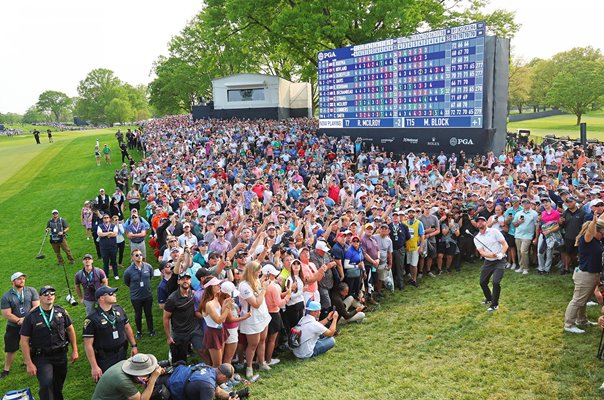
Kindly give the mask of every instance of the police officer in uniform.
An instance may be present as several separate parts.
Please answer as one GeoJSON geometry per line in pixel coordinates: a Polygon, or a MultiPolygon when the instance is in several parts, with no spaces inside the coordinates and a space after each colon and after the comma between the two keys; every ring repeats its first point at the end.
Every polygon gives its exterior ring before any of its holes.
{"type": "Polygon", "coordinates": [[[54,305],[55,297],[55,289],[51,286],[44,286],[39,290],[40,300],[40,306],[31,310],[24,318],[20,332],[21,337],[20,342],[27,371],[32,376],[36,375],[39,383],[39,400],[63,400],[62,388],[67,374],[67,352],[70,343],[72,348],[71,355],[71,363],[77,361],[78,355],[76,336],[70,317],[62,307],[54,305]]]}
{"type": "Polygon", "coordinates": [[[122,307],[116,304],[116,294],[117,288],[102,286],[96,290],[95,295],[98,305],[94,312],[87,316],[84,321],[83,336],[85,352],[91,366],[91,376],[96,383],[106,370],[118,362],[126,359],[126,352],[129,342],[131,346],[131,356],[137,354],[137,345],[127,316],[122,307]]]}

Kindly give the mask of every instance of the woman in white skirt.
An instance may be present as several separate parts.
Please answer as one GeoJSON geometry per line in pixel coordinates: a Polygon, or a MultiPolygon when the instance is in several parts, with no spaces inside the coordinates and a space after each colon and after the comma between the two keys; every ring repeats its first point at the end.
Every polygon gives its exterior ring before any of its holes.
{"type": "Polygon", "coordinates": [[[239,329],[240,333],[246,336],[247,345],[246,350],[246,377],[250,380],[253,376],[253,370],[252,365],[255,354],[260,365],[259,369],[263,371],[267,371],[271,369],[265,359],[265,343],[267,335],[267,331],[271,318],[265,300],[265,296],[266,290],[270,282],[265,276],[260,282],[261,267],[258,262],[253,261],[246,264],[242,279],[239,285],[239,296],[241,313],[244,314],[251,310],[251,317],[240,322],[239,329]]]}

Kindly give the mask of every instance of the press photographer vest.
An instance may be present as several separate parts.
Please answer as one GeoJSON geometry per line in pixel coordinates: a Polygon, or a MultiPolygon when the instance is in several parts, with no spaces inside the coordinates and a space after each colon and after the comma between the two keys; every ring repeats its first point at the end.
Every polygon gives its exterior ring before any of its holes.
{"type": "Polygon", "coordinates": [[[420,221],[416,219],[411,225],[407,220],[405,223],[409,229],[411,237],[410,239],[406,241],[406,251],[417,251],[419,248],[419,242],[420,238],[418,232],[419,231],[420,221]]]}

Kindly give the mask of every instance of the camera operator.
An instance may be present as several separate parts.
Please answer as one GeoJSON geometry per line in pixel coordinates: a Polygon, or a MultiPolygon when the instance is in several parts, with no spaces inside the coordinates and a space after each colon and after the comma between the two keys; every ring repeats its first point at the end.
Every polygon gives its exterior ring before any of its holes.
{"type": "Polygon", "coordinates": [[[104,373],[98,382],[91,400],[149,400],[153,392],[157,378],[164,373],[164,369],[159,366],[156,359],[153,355],[139,353],[126,360],[119,362],[111,367],[104,373]],[[146,385],[142,393],[139,392],[136,386],[138,384],[146,385]]]}
{"type": "Polygon", "coordinates": [[[63,265],[64,261],[61,253],[61,249],[67,254],[68,262],[73,265],[74,259],[66,239],[66,235],[70,228],[68,223],[64,219],[59,216],[58,210],[54,209],[52,212],[52,218],[47,223],[46,230],[50,235],[50,243],[56,255],[57,259],[59,265],[63,265]]]}
{"type": "MultiPolygon", "coordinates": [[[[213,398],[234,400],[247,398],[249,394],[248,388],[235,392],[227,392],[219,386],[230,380],[233,376],[235,372],[231,364],[224,363],[215,368],[209,367],[193,367],[182,365],[175,367],[171,377],[163,384],[169,389],[172,394],[176,388],[176,382],[172,377],[182,376],[179,369],[183,368],[191,370],[191,374],[184,386],[184,393],[180,393],[179,398],[186,400],[212,400],[213,398]]],[[[182,382],[178,382],[178,389],[181,389],[182,382]]]]}
{"type": "Polygon", "coordinates": [[[83,265],[82,270],[78,271],[75,276],[75,287],[80,303],[85,305],[87,315],[91,314],[94,310],[94,306],[97,302],[96,301],[95,292],[99,287],[108,285],[108,280],[104,271],[93,266],[93,258],[91,254],[85,254],[82,259],[83,265]]]}

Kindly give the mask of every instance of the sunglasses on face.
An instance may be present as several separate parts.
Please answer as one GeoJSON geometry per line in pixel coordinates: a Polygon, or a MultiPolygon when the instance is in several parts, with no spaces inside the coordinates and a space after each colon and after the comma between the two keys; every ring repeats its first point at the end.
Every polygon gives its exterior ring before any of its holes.
{"type": "Polygon", "coordinates": [[[133,257],[140,257],[143,255],[140,253],[136,253],[138,254],[133,254],[133,257]]]}
{"type": "Polygon", "coordinates": [[[42,296],[53,296],[55,295],[55,291],[48,291],[44,293],[43,292],[42,296]]]}

